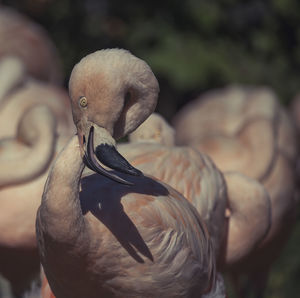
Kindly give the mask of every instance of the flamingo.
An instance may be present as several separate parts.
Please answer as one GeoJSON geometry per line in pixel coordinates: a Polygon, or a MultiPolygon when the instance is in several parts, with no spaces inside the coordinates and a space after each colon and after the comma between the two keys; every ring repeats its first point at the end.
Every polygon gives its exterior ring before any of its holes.
{"type": "Polygon", "coordinates": [[[237,172],[220,172],[206,155],[186,146],[176,147],[172,146],[175,142],[175,134],[173,129],[159,114],[152,114],[146,121],[129,135],[130,144],[119,144],[118,149],[128,160],[132,164],[142,171],[159,179],[168,184],[184,195],[195,207],[206,223],[214,241],[214,247],[218,248],[216,255],[220,254],[220,267],[229,268],[245,259],[257,246],[264,238],[270,227],[271,216],[270,209],[270,199],[264,187],[253,179],[237,172]]]}
{"type": "Polygon", "coordinates": [[[1,206],[0,229],[0,271],[11,283],[14,294],[17,295],[21,294],[38,272],[39,264],[34,231],[34,220],[38,202],[38,198],[41,194],[43,189],[43,184],[46,178],[43,174],[49,165],[53,157],[56,142],[55,131],[55,118],[47,106],[37,106],[25,112],[22,118],[15,138],[6,139],[0,140],[0,148],[1,152],[0,157],[1,164],[0,179],[0,202],[1,206]],[[17,203],[12,203],[12,199],[17,201],[17,203]],[[35,123],[39,123],[38,127],[35,123]]]}
{"type": "Polygon", "coordinates": [[[45,80],[54,83],[61,83],[62,79],[62,69],[60,59],[56,49],[54,45],[43,28],[23,15],[12,9],[0,4],[0,59],[6,57],[7,55],[16,57],[23,61],[25,67],[30,75],[40,80],[45,80]]]}
{"type": "Polygon", "coordinates": [[[219,90],[205,95],[189,105],[177,114],[174,120],[175,126],[178,133],[178,144],[189,144],[197,149],[210,155],[222,171],[235,170],[262,183],[268,192],[271,202],[271,226],[269,231],[262,243],[249,257],[246,261],[234,270],[236,276],[240,276],[242,271],[251,277],[258,298],[262,296],[266,285],[269,270],[272,263],[277,258],[288,239],[296,216],[295,211],[297,202],[295,198],[295,169],[297,149],[294,129],[286,113],[279,104],[273,92],[266,88],[252,88],[233,87],[223,90],[219,90]],[[196,127],[200,129],[191,131],[189,128],[196,127]],[[183,130],[189,132],[184,135],[183,130]]]}
{"type": "Polygon", "coordinates": [[[95,52],[85,57],[73,68],[69,83],[69,90],[74,120],[78,136],[74,136],[60,154],[48,176],[41,204],[38,210],[36,223],[38,244],[41,262],[53,293],[57,298],[64,297],[80,298],[85,297],[198,297],[211,289],[215,277],[215,262],[213,246],[206,228],[195,208],[179,193],[169,186],[143,174],[128,163],[115,149],[115,140],[129,133],[144,121],[154,110],[159,89],[157,81],[150,68],[144,61],[121,49],[109,49],[95,52]],[[92,170],[83,172],[85,164],[92,170]],[[108,171],[101,163],[110,168],[116,171],[108,171]]]}
{"type": "Polygon", "coordinates": [[[10,281],[14,295],[19,296],[28,287],[33,277],[39,274],[39,259],[35,235],[35,219],[47,174],[51,162],[54,158],[57,151],[63,146],[74,132],[68,98],[62,90],[34,80],[27,76],[23,62],[15,57],[6,57],[0,61],[0,108],[0,159],[1,163],[0,176],[0,273],[10,281]]]}

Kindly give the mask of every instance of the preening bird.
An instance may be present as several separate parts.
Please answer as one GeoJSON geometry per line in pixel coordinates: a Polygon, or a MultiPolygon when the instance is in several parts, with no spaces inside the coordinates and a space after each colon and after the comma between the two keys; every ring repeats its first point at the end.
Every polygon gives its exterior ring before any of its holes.
{"type": "Polygon", "coordinates": [[[42,265],[54,295],[58,298],[107,297],[197,297],[209,291],[215,278],[214,251],[206,227],[195,208],[180,194],[168,185],[146,176],[129,164],[115,149],[115,140],[131,132],[145,120],[153,111],[156,105],[159,87],[156,79],[148,65],[125,50],[112,49],[98,51],[83,58],[74,68],[71,75],[69,86],[74,122],[77,128],[78,136],[74,136],[58,157],[48,177],[36,222],[38,243],[42,265]],[[85,164],[92,170],[82,174],[85,164]],[[105,166],[116,171],[109,171],[105,166]]]}
{"type": "Polygon", "coordinates": [[[195,207],[208,226],[221,267],[230,267],[244,259],[253,251],[266,235],[270,227],[271,216],[270,207],[270,201],[267,193],[263,186],[254,180],[236,172],[228,172],[220,173],[209,158],[204,154],[186,146],[172,146],[175,141],[174,129],[158,114],[153,114],[129,136],[131,144],[120,144],[118,148],[128,161],[142,171],[153,176],[170,185],[184,195],[195,207]]]}
{"type": "Polygon", "coordinates": [[[209,154],[221,171],[237,171],[262,183],[268,192],[271,202],[271,227],[266,237],[249,259],[236,270],[238,276],[242,269],[249,274],[256,285],[258,295],[262,295],[270,267],[275,258],[279,255],[290,234],[295,217],[296,204],[295,193],[295,169],[297,150],[294,128],[283,109],[279,104],[273,92],[266,88],[253,88],[231,87],[206,94],[188,105],[175,117],[174,121],[178,136],[177,142],[181,144],[188,144],[196,148],[201,152],[209,154]]]}
{"type": "Polygon", "coordinates": [[[13,291],[16,295],[20,295],[29,285],[33,277],[39,273],[39,260],[35,235],[35,222],[36,212],[40,202],[49,167],[57,151],[64,146],[74,132],[74,127],[71,120],[71,112],[68,97],[61,89],[35,81],[26,75],[26,71],[22,62],[14,57],[7,57],[0,61],[0,158],[1,165],[0,170],[0,273],[9,280],[13,291]]]}
{"type": "Polygon", "coordinates": [[[17,57],[24,63],[25,67],[30,75],[40,80],[47,81],[54,83],[61,83],[62,79],[62,69],[58,53],[54,45],[43,28],[39,25],[30,20],[25,16],[12,9],[0,4],[0,60],[8,55],[17,57]]]}

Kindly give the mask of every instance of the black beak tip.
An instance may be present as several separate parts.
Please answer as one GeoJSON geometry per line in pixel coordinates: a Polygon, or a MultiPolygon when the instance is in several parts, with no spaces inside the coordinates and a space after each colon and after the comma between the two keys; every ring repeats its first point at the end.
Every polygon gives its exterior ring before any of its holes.
{"type": "MultiPolygon", "coordinates": [[[[99,145],[96,150],[102,147],[104,148],[104,153],[103,164],[115,170],[135,176],[143,176],[143,174],[140,170],[136,169],[129,164],[117,151],[114,146],[99,145]]],[[[124,179],[105,169],[100,165],[94,155],[93,135],[94,129],[92,125],[88,138],[87,151],[85,151],[85,156],[83,157],[83,161],[86,166],[97,173],[105,176],[110,179],[127,186],[132,186],[135,184],[125,179],[124,179]]],[[[85,136],[82,141],[85,143],[85,136]]],[[[96,152],[96,156],[101,152],[96,152]]]]}
{"type": "Polygon", "coordinates": [[[99,161],[108,167],[117,171],[127,174],[135,176],[143,176],[143,173],[139,170],[135,168],[117,151],[115,147],[107,144],[101,144],[96,147],[96,151],[95,153],[99,161]]]}

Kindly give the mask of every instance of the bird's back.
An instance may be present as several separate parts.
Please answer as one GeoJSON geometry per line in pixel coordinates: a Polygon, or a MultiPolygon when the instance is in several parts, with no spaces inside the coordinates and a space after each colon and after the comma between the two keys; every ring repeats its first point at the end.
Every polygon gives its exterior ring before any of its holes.
{"type": "Polygon", "coordinates": [[[170,147],[152,143],[135,143],[133,144],[120,145],[118,149],[126,158],[132,164],[145,173],[149,174],[173,187],[191,202],[195,207],[207,225],[210,233],[214,242],[215,249],[218,250],[224,236],[225,216],[225,209],[227,204],[226,187],[223,176],[208,156],[188,147],[170,147]]]}
{"type": "Polygon", "coordinates": [[[57,271],[52,271],[50,276],[45,268],[47,276],[57,298],[64,297],[99,297],[100,293],[104,297],[198,297],[213,284],[215,272],[215,263],[213,247],[205,225],[194,207],[174,189],[149,177],[129,178],[136,184],[132,187],[122,186],[98,175],[93,174],[82,178],[80,196],[82,212],[88,224],[89,242],[87,246],[74,250],[75,258],[80,256],[80,262],[67,263],[72,259],[63,255],[59,256],[57,271]]]}

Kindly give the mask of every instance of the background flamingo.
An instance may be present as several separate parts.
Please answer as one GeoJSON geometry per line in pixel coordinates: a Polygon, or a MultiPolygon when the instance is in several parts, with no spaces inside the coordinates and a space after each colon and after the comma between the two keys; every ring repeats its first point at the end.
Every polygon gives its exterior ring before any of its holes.
{"type": "Polygon", "coordinates": [[[24,64],[26,69],[31,76],[41,80],[49,81],[53,83],[61,83],[62,79],[62,69],[60,59],[56,49],[53,43],[48,36],[45,30],[39,25],[35,23],[25,16],[12,9],[0,4],[0,59],[6,57],[7,55],[19,58],[24,64]]]}
{"type": "Polygon", "coordinates": [[[295,217],[296,204],[295,191],[295,169],[297,150],[294,128],[283,109],[278,103],[274,93],[266,88],[259,89],[236,87],[210,93],[190,104],[177,115],[174,121],[178,134],[178,143],[192,145],[200,151],[209,154],[222,171],[235,170],[259,181],[264,185],[268,192],[271,200],[272,214],[272,223],[271,228],[265,240],[246,263],[240,265],[236,271],[236,275],[240,275],[240,270],[248,272],[256,285],[258,296],[261,296],[265,287],[269,269],[272,263],[280,253],[290,234],[295,217]],[[184,135],[183,130],[191,132],[184,135]],[[198,130],[191,131],[195,126],[198,130]]]}
{"type": "Polygon", "coordinates": [[[0,103],[0,144],[1,148],[0,157],[1,161],[0,182],[0,251],[0,271],[11,283],[13,291],[16,295],[20,295],[28,286],[31,278],[39,272],[39,261],[35,237],[35,224],[36,211],[40,203],[41,196],[47,176],[47,171],[56,151],[60,149],[74,132],[68,98],[63,90],[34,80],[26,75],[26,71],[21,61],[16,58],[8,57],[0,61],[0,80],[2,84],[0,103]]]}

